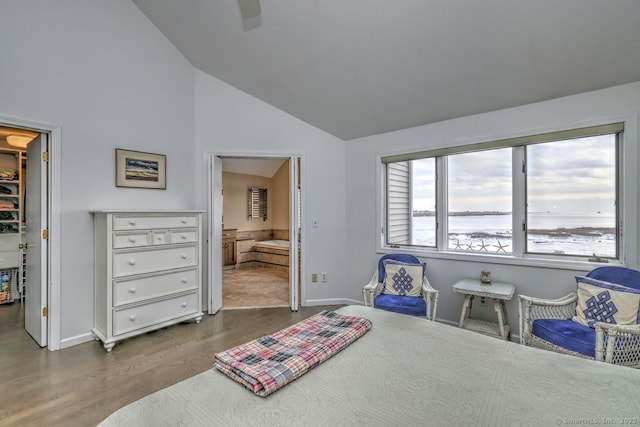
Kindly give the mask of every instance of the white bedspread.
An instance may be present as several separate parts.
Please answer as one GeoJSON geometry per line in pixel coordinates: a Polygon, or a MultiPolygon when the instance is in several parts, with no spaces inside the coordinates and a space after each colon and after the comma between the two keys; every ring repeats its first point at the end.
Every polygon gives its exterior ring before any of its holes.
{"type": "Polygon", "coordinates": [[[370,318],[374,327],[364,336],[332,358],[267,398],[258,397],[235,382],[213,369],[141,399],[119,410],[106,419],[100,426],[449,426],[534,426],[607,424],[612,425],[640,425],[640,371],[527,347],[446,325],[360,306],[350,306],[336,310],[340,313],[370,318]]]}

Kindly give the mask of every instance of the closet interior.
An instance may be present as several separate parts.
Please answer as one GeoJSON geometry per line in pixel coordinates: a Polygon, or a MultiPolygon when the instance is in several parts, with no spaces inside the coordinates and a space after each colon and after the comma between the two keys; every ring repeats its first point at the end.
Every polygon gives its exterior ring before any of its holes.
{"type": "Polygon", "coordinates": [[[26,228],[25,217],[26,167],[26,152],[27,144],[36,137],[38,133],[20,129],[0,127],[0,306],[17,302],[23,303],[25,298],[25,264],[26,260],[25,247],[26,228]]]}

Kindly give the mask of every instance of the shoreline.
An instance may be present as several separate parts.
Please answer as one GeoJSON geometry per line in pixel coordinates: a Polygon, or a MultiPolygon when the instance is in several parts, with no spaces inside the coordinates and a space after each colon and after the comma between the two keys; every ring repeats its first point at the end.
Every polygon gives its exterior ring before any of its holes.
{"type": "MultiPolygon", "coordinates": [[[[527,234],[531,235],[551,237],[565,237],[574,235],[578,236],[601,237],[609,235],[615,236],[616,232],[616,229],[612,227],[580,227],[570,228],[562,227],[564,228],[548,229],[529,229],[527,234]]],[[[467,235],[472,238],[506,238],[511,239],[513,235],[509,232],[501,232],[479,231],[481,232],[461,233],[449,232],[449,238],[462,235],[467,235]]]]}

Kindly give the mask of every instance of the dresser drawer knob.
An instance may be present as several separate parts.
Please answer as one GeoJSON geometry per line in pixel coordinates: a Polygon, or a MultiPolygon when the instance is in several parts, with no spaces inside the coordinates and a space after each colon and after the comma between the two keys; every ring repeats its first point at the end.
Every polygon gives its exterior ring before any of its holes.
{"type": "Polygon", "coordinates": [[[187,279],[186,278],[182,278],[181,281],[182,283],[186,284],[187,283],[187,279]]]}
{"type": "Polygon", "coordinates": [[[137,223],[133,220],[129,220],[128,223],[133,226],[137,223]]]}
{"type": "Polygon", "coordinates": [[[135,243],[136,241],[136,239],[134,238],[129,238],[129,242],[131,243],[135,243]]]}
{"type": "Polygon", "coordinates": [[[187,307],[187,303],[185,302],[184,302],[180,305],[184,308],[187,307]]]}
{"type": "Polygon", "coordinates": [[[184,240],[188,239],[187,238],[187,236],[185,235],[181,235],[180,238],[184,240]]]}
{"type": "Polygon", "coordinates": [[[128,264],[132,266],[135,265],[135,261],[134,259],[130,259],[128,262],[128,264]]]}
{"type": "Polygon", "coordinates": [[[130,293],[134,294],[136,292],[136,288],[135,287],[131,287],[129,290],[130,293]]]}
{"type": "Polygon", "coordinates": [[[183,259],[187,259],[187,255],[185,254],[181,254],[181,258],[183,259]]]}
{"type": "Polygon", "coordinates": [[[129,318],[129,320],[133,322],[134,321],[136,320],[136,316],[135,315],[131,315],[129,318]]]}
{"type": "Polygon", "coordinates": [[[185,219],[181,219],[181,223],[186,224],[187,222],[187,220],[185,219]]]}

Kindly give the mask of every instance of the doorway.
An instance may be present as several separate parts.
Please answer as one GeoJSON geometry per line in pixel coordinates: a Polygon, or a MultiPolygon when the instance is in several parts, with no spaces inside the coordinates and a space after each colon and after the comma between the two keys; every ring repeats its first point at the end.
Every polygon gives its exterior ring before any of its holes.
{"type": "Polygon", "coordinates": [[[48,281],[49,237],[48,214],[49,186],[48,149],[52,134],[30,127],[19,127],[14,124],[0,121],[0,308],[2,316],[12,320],[9,324],[16,330],[2,330],[2,334],[28,333],[36,344],[34,348],[50,346],[48,314],[49,308],[48,281]]]}
{"type": "Polygon", "coordinates": [[[209,249],[209,312],[214,313],[221,309],[289,306],[294,311],[299,308],[300,229],[300,160],[297,156],[283,157],[211,155],[209,215],[210,244],[209,249]]]}

